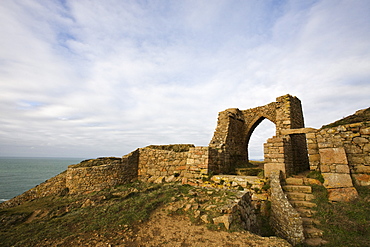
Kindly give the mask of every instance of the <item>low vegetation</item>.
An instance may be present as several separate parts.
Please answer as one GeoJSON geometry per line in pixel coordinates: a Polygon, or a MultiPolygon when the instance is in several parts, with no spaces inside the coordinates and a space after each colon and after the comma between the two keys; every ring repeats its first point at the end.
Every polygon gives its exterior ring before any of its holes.
{"type": "Polygon", "coordinates": [[[360,110],[355,113],[355,114],[348,116],[333,123],[326,125],[323,126],[323,128],[329,128],[336,127],[342,125],[357,123],[362,122],[369,121],[370,117],[370,108],[368,108],[366,109],[360,110]]]}
{"type": "MultiPolygon", "coordinates": [[[[48,246],[52,245],[59,246],[80,245],[79,241],[89,241],[94,238],[104,239],[110,243],[115,244],[132,241],[133,235],[143,222],[147,221],[154,210],[161,208],[167,210],[168,215],[181,215],[186,217],[196,224],[206,224],[196,217],[197,213],[206,214],[209,220],[220,215],[220,208],[233,198],[235,192],[222,190],[208,190],[204,188],[195,188],[188,185],[174,184],[153,184],[141,182],[132,183],[105,190],[84,195],[68,195],[60,197],[46,197],[25,203],[16,207],[0,210],[0,238],[1,246],[48,246]]],[[[208,224],[209,229],[219,230],[223,227],[208,224]]],[[[241,225],[233,224],[232,231],[241,230],[241,225]]]]}
{"type": "MultiPolygon", "coordinates": [[[[211,230],[226,230],[223,225],[212,225],[212,219],[221,215],[220,210],[235,198],[235,191],[200,188],[178,184],[153,184],[141,182],[132,183],[105,190],[84,195],[68,195],[57,197],[46,197],[25,203],[16,207],[0,210],[0,240],[1,246],[81,246],[96,239],[114,244],[134,242],[135,234],[155,210],[163,210],[168,215],[188,218],[194,225],[205,224],[211,230]]],[[[315,216],[321,223],[318,227],[324,231],[324,239],[328,241],[327,246],[369,246],[370,232],[370,187],[357,187],[360,196],[358,200],[350,203],[329,202],[327,198],[327,190],[321,185],[312,185],[316,196],[317,212],[315,216]]],[[[267,236],[273,235],[268,223],[268,217],[262,219],[262,235],[267,236]]],[[[243,231],[241,222],[234,221],[229,231],[243,231]]],[[[318,178],[320,174],[311,173],[311,177],[318,178]]]]}
{"type": "Polygon", "coordinates": [[[321,182],[322,183],[324,183],[324,177],[323,177],[321,172],[319,171],[310,171],[307,175],[308,178],[312,178],[317,180],[321,182]]]}
{"type": "Polygon", "coordinates": [[[356,246],[361,247],[366,246],[370,246],[370,187],[358,187],[357,189],[359,193],[359,199],[353,202],[328,202],[327,191],[323,186],[315,185],[313,187],[317,205],[317,212],[315,216],[321,223],[318,227],[322,230],[324,230],[324,239],[329,242],[324,246],[331,246],[335,247],[342,246],[356,246]]]}
{"type": "Polygon", "coordinates": [[[191,149],[190,148],[196,147],[192,144],[172,144],[168,145],[152,145],[145,147],[147,148],[163,150],[169,151],[180,152],[187,152],[191,149]]]}

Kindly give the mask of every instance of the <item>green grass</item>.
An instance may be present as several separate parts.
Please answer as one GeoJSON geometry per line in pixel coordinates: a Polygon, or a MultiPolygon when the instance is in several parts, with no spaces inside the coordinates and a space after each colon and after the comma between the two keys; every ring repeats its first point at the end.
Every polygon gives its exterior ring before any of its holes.
{"type": "Polygon", "coordinates": [[[361,187],[357,188],[359,193],[359,199],[352,202],[338,202],[332,203],[327,200],[327,190],[322,186],[314,185],[313,190],[316,197],[317,208],[317,212],[315,216],[322,223],[317,227],[324,231],[324,236],[323,238],[329,242],[326,246],[357,246],[359,247],[370,246],[370,187],[361,187]]]}
{"type": "Polygon", "coordinates": [[[19,206],[7,209],[0,210],[0,238],[1,246],[35,246],[44,241],[48,240],[63,239],[67,237],[72,238],[86,233],[99,232],[109,236],[109,235],[121,230],[125,227],[135,227],[135,225],[148,219],[150,215],[156,208],[169,201],[171,197],[180,186],[156,185],[136,182],[135,183],[85,195],[57,197],[47,197],[25,203],[19,206]],[[41,211],[42,217],[36,217],[30,224],[25,221],[36,211],[41,211]],[[95,204],[92,206],[82,206],[88,199],[95,204]]]}
{"type": "Polygon", "coordinates": [[[307,176],[307,178],[312,178],[317,180],[321,182],[322,183],[324,183],[324,178],[321,173],[320,171],[310,171],[307,176]]]}
{"type": "MultiPolygon", "coordinates": [[[[236,191],[220,190],[193,187],[189,185],[173,184],[155,184],[140,182],[132,183],[84,195],[70,195],[54,197],[46,197],[31,201],[15,207],[0,210],[0,246],[48,246],[60,242],[62,246],[70,244],[77,239],[89,239],[97,234],[104,239],[109,239],[110,244],[121,244],[126,231],[134,232],[143,222],[147,221],[154,210],[171,205],[178,207],[176,211],[168,210],[168,214],[182,215],[188,218],[195,224],[205,224],[199,217],[195,217],[195,211],[199,210],[202,215],[207,214],[210,220],[221,215],[220,208],[234,200],[236,191]],[[192,208],[188,210],[184,210],[187,204],[198,205],[198,208],[192,208]],[[215,205],[210,209],[205,209],[211,205],[215,205]]],[[[241,222],[235,222],[232,226],[232,231],[241,230],[241,222]]],[[[208,224],[210,229],[225,230],[217,226],[208,224]]]]}

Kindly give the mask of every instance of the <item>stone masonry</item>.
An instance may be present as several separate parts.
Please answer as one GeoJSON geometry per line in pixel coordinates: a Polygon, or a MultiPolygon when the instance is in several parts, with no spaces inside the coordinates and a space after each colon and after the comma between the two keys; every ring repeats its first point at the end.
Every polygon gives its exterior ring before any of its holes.
{"type": "Polygon", "coordinates": [[[275,233],[279,236],[287,240],[294,245],[302,243],[305,239],[303,229],[303,224],[300,215],[294,208],[290,203],[281,186],[280,180],[281,178],[281,171],[275,170],[270,172],[271,186],[271,194],[270,198],[271,204],[271,224],[274,229],[275,233]]]}
{"type": "MultiPolygon", "coordinates": [[[[266,105],[246,110],[240,110],[236,108],[231,108],[219,113],[218,122],[214,135],[209,146],[216,155],[211,156],[216,173],[227,173],[234,172],[235,167],[239,164],[248,162],[248,146],[250,138],[255,128],[265,119],[267,119],[276,125],[276,139],[271,141],[277,145],[267,145],[265,153],[270,154],[265,165],[265,170],[269,171],[277,169],[289,174],[309,169],[308,157],[306,146],[306,140],[303,134],[285,135],[281,134],[285,130],[295,129],[304,127],[303,113],[300,100],[290,95],[286,95],[277,98],[276,101],[266,105]],[[278,146],[281,147],[277,153],[275,149],[278,146]],[[270,146],[273,149],[269,150],[270,146]]],[[[266,175],[269,175],[267,171],[266,175]]]]}

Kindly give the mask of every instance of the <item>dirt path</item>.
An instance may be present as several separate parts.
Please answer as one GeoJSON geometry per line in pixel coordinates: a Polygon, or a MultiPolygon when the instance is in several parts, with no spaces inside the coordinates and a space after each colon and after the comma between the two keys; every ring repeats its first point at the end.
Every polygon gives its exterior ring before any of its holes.
{"type": "Polygon", "coordinates": [[[171,247],[185,247],[189,246],[193,247],[200,246],[215,247],[226,246],[230,247],[247,246],[270,247],[274,246],[279,247],[292,246],[284,240],[274,237],[263,237],[247,232],[235,232],[231,233],[223,231],[213,231],[209,230],[203,225],[195,225],[183,216],[169,216],[165,213],[159,210],[152,215],[150,220],[142,225],[139,231],[132,236],[134,239],[119,246],[135,247],[139,246],[152,247],[156,246],[171,247]]]}

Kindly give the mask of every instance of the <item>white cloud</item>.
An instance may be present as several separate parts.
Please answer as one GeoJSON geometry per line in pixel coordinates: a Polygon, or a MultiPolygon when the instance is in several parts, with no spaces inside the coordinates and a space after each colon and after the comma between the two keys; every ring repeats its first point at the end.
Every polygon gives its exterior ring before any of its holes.
{"type": "MultiPolygon", "coordinates": [[[[216,126],[218,112],[231,107],[246,109],[266,104],[287,93],[298,96],[302,101],[307,126],[317,127],[369,106],[370,76],[369,15],[365,12],[369,7],[368,1],[286,1],[279,3],[272,1],[202,1],[158,1],[154,2],[120,1],[48,1],[44,3],[30,1],[4,1],[0,7],[0,30],[3,34],[0,39],[0,126],[1,155],[64,156],[80,156],[88,157],[126,154],[136,148],[151,144],[182,143],[208,144],[216,126]]],[[[252,137],[260,144],[269,137],[259,127],[252,137]]],[[[262,147],[250,144],[255,156],[261,156],[262,147]]],[[[270,136],[274,127],[263,122],[262,128],[266,128],[270,136]]]]}

